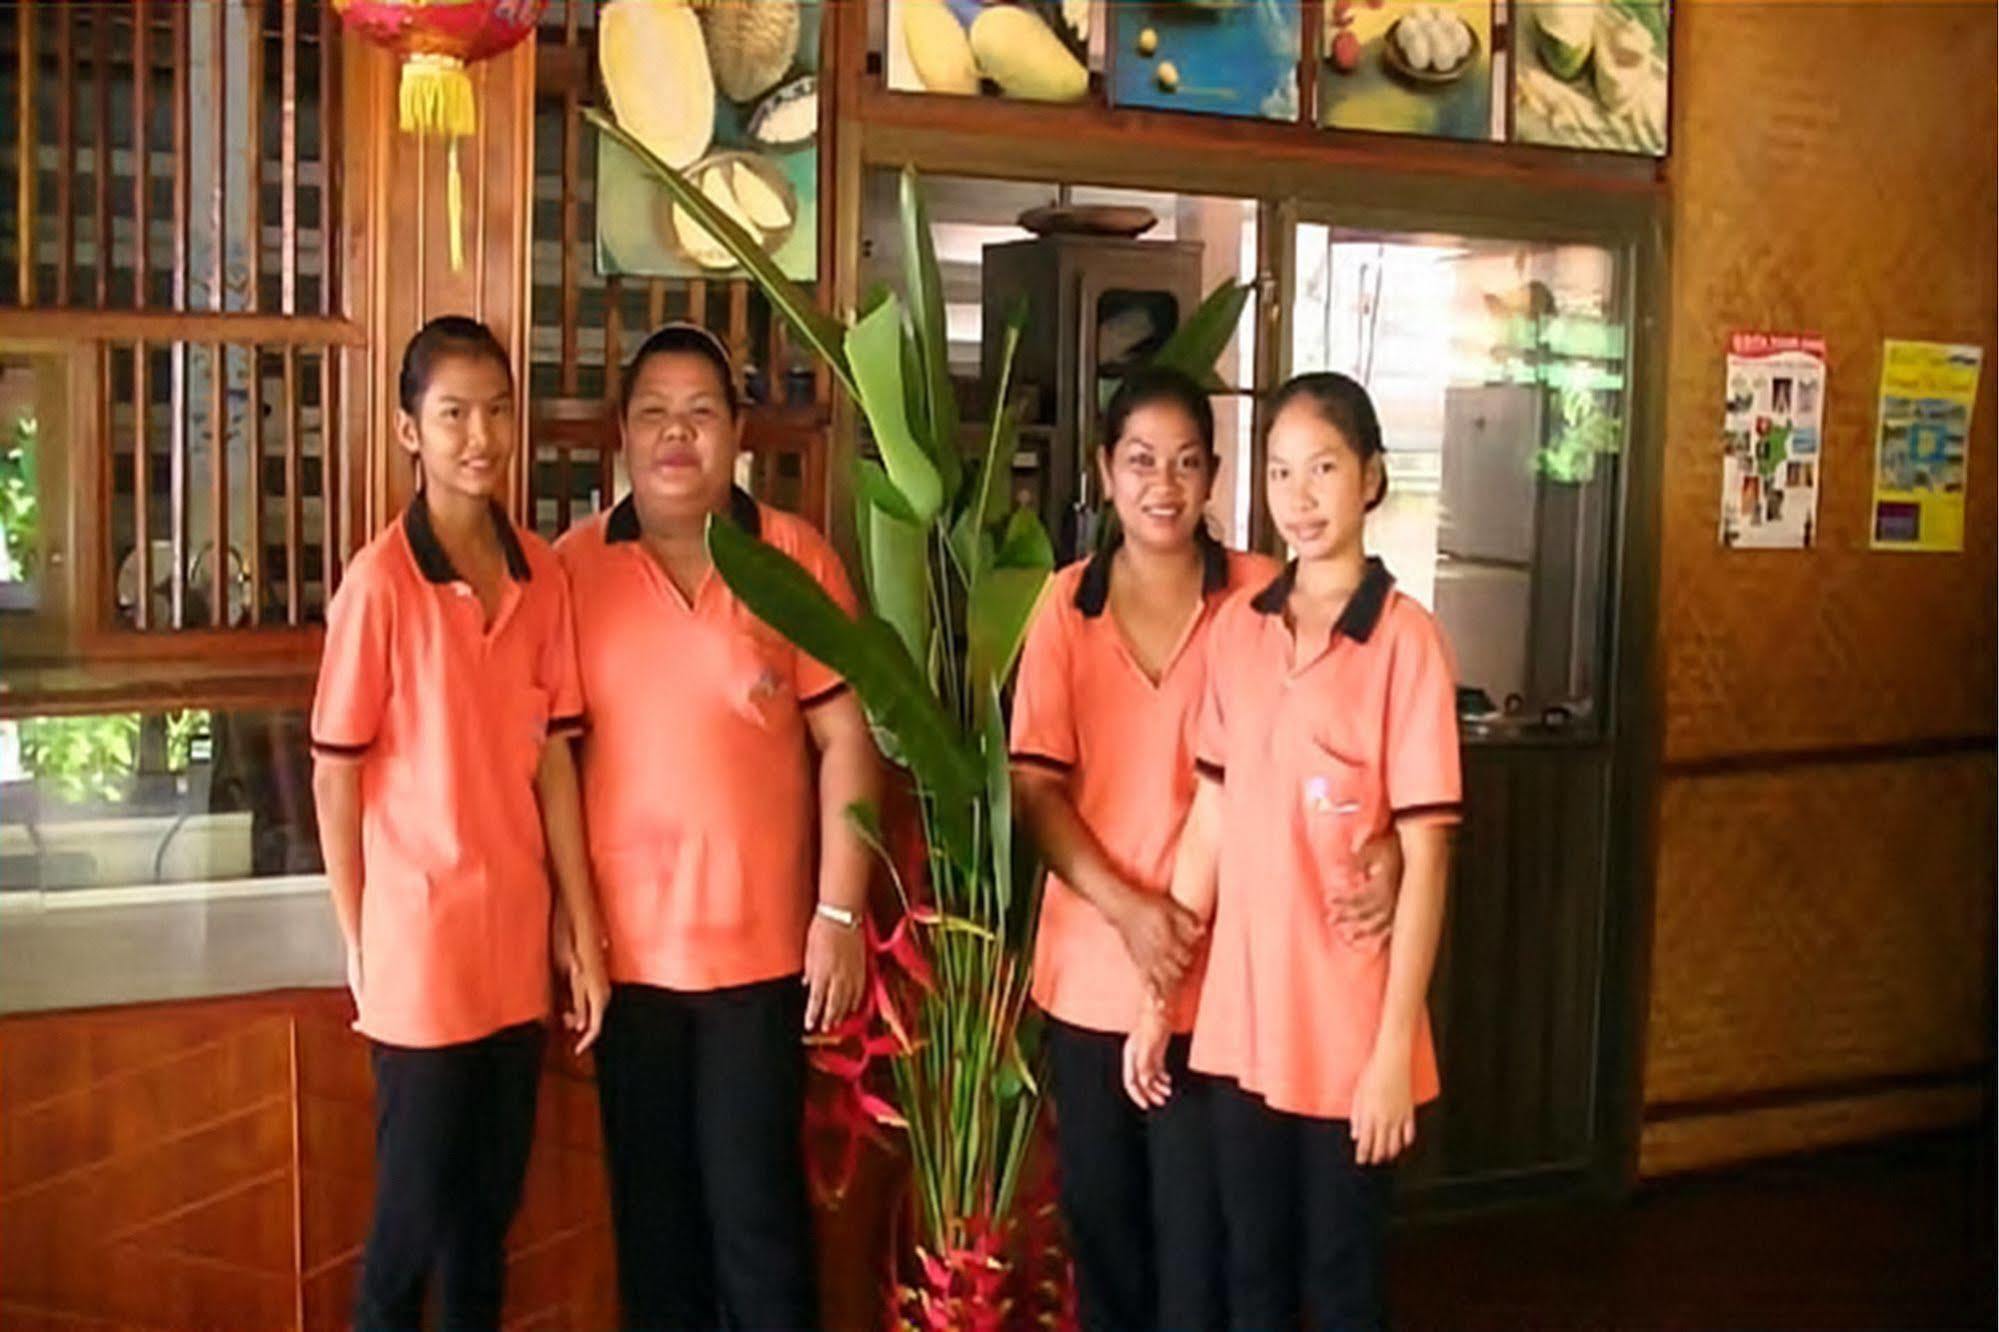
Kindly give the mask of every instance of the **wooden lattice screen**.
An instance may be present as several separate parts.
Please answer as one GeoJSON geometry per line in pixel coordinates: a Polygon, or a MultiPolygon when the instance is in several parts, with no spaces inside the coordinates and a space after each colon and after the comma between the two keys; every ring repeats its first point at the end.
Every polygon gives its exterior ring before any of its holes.
{"type": "Polygon", "coordinates": [[[341,562],[337,453],[337,347],[355,336],[340,316],[337,132],[339,121],[338,22],[326,0],[102,0],[14,5],[5,26],[4,102],[15,114],[4,163],[15,205],[7,242],[13,281],[0,284],[0,307],[38,314],[26,327],[92,346],[98,358],[94,467],[95,495],[79,496],[98,542],[95,585],[80,589],[85,618],[102,628],[144,630],[301,626],[320,617],[341,562]]]}

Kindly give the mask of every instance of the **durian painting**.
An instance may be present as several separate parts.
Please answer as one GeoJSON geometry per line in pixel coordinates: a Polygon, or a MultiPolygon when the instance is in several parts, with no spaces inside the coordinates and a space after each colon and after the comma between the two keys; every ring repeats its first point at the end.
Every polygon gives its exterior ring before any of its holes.
{"type": "Polygon", "coordinates": [[[1520,142],[1658,156],[1667,152],[1670,39],[1669,0],[1518,0],[1513,11],[1513,138],[1520,142]]]}
{"type": "MultiPolygon", "coordinates": [[[[716,205],[760,239],[788,277],[798,282],[816,280],[818,251],[820,0],[611,0],[599,10],[597,40],[603,91],[617,120],[668,164],[689,174],[716,205]]],[[[725,248],[678,206],[621,145],[600,138],[596,198],[598,268],[601,274],[673,278],[742,276],[742,270],[725,248]]]]}

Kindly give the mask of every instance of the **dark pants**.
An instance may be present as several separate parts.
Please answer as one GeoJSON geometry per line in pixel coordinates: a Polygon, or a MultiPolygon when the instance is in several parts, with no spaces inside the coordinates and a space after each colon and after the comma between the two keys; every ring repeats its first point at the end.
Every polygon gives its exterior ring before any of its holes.
{"type": "Polygon", "coordinates": [[[472,1042],[423,1050],[375,1044],[371,1047],[376,1106],[376,1196],[357,1297],[355,1324],[360,1329],[414,1329],[421,1325],[427,1284],[434,1266],[439,1278],[441,1327],[452,1329],[494,1329],[500,1325],[505,1265],[504,1239],[519,1202],[532,1139],[544,1037],[540,1023],[525,1023],[472,1042]]]}
{"type": "Polygon", "coordinates": [[[817,1326],[816,1274],[802,1144],[805,1062],[802,1038],[804,988],[797,976],[711,992],[682,992],[629,983],[615,986],[597,1051],[596,1064],[625,1326],[644,1330],[691,1328],[804,1329],[817,1326]]]}
{"type": "Polygon", "coordinates": [[[1127,1098],[1120,1079],[1124,1036],[1090,1031],[1050,1019],[1047,1030],[1049,1084],[1055,1106],[1061,1206],[1075,1264],[1081,1324],[1087,1332],[1202,1331],[1224,1325],[1224,1243],[1210,1121],[1211,1081],[1187,1070],[1187,1037],[1174,1037],[1167,1054],[1174,1094],[1165,1107],[1146,1112],[1127,1098]]]}
{"type": "Polygon", "coordinates": [[[1391,1189],[1389,1168],[1356,1165],[1348,1121],[1311,1118],[1279,1112],[1232,1082],[1217,1080],[1214,1091],[1214,1126],[1219,1152],[1222,1203],[1229,1234],[1229,1295],[1233,1328],[1266,1332],[1270,1329],[1378,1329],[1387,1326],[1382,1260],[1391,1189]]]}

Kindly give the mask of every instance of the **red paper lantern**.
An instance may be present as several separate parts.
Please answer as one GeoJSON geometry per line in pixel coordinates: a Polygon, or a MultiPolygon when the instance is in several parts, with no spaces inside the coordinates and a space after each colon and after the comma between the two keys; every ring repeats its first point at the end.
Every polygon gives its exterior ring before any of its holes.
{"type": "Polygon", "coordinates": [[[448,206],[452,268],[462,269],[462,191],[457,159],[457,140],[472,135],[476,126],[475,93],[465,65],[503,53],[531,35],[547,0],[333,0],[335,11],[349,27],[365,39],[398,55],[402,60],[398,95],[400,127],[403,131],[446,138],[449,148],[448,206]]]}

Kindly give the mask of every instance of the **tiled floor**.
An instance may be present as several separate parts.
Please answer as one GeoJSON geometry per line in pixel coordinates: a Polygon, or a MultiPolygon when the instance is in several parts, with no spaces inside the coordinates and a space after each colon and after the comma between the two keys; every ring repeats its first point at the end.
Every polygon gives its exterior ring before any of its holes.
{"type": "Polygon", "coordinates": [[[1403,1328],[1992,1328],[1995,1320],[1994,1155],[1988,1132],[1920,1139],[1672,1181],[1643,1190],[1624,1207],[1547,1209],[1411,1227],[1398,1235],[1393,1258],[1397,1324],[1403,1328]]]}

